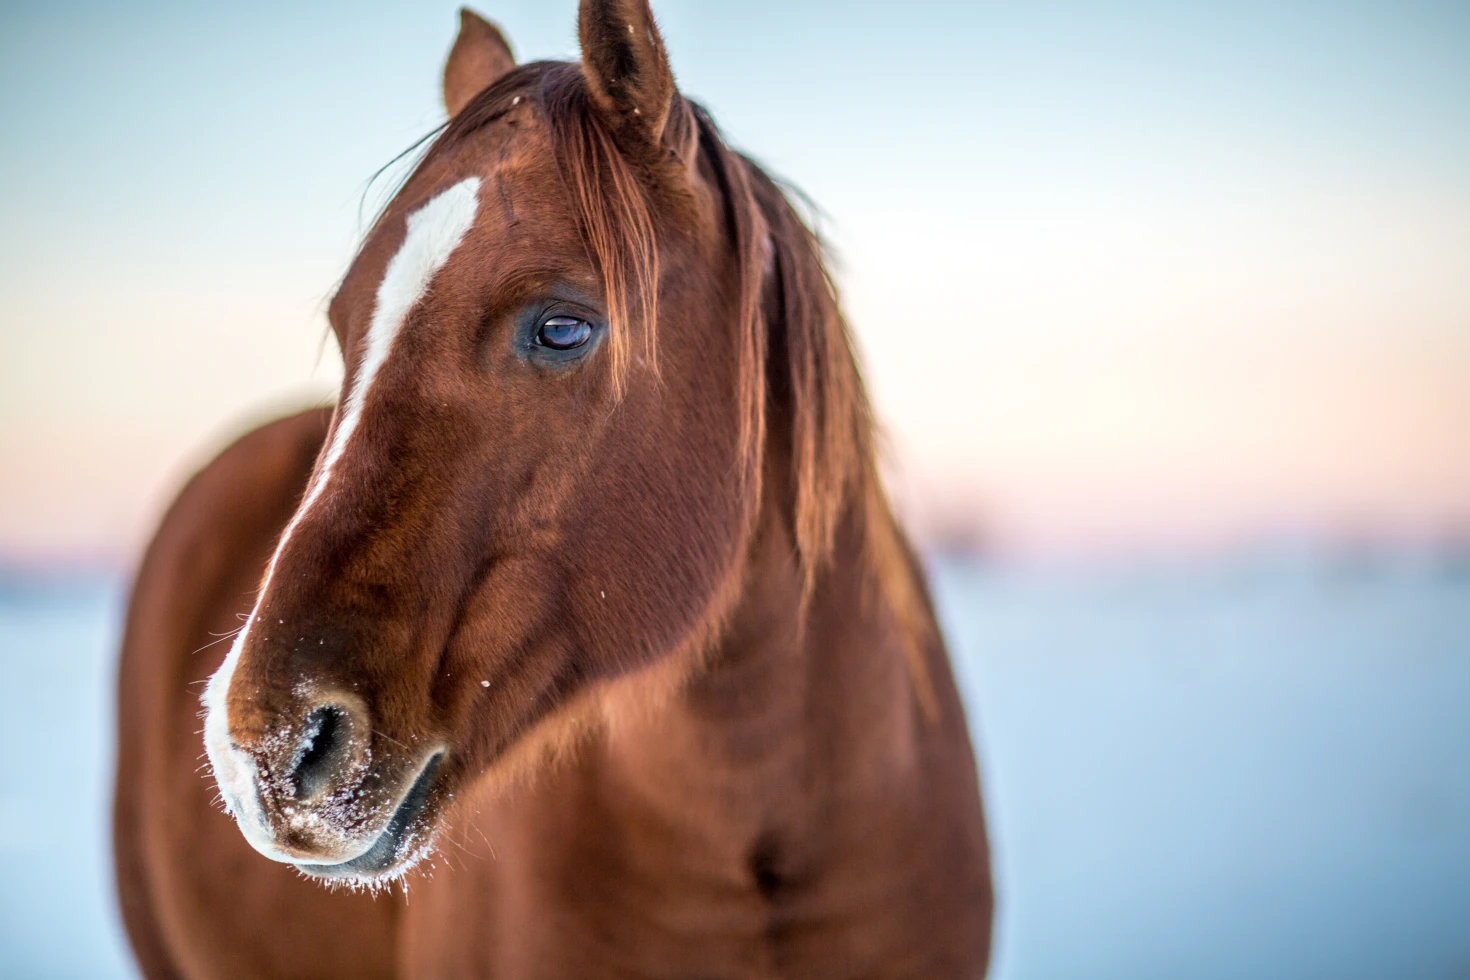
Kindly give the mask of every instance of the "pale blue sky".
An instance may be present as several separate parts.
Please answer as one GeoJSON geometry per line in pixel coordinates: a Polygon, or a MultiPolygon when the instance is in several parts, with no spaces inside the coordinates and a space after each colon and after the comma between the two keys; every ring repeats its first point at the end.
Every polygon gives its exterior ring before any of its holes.
{"type": "MultiPolygon", "coordinates": [[[[1455,449],[1470,406],[1470,5],[1454,3],[1016,4],[655,2],[682,89],[711,107],[730,139],[808,191],[825,210],[873,387],[892,436],[898,490],[921,523],[972,509],[1022,545],[1226,536],[1282,527],[1354,525],[1423,533],[1469,520],[1470,453],[1455,449]],[[925,329],[960,320],[965,340],[937,349],[925,329]]],[[[456,24],[454,3],[7,4],[0,14],[0,295],[0,451],[17,464],[0,481],[0,555],[126,555],[180,477],[245,414],[332,385],[334,354],[318,363],[321,300],[351,255],[366,178],[440,120],[437,77],[456,24]]],[[[488,5],[523,59],[574,56],[574,3],[539,0],[488,5]]]]}

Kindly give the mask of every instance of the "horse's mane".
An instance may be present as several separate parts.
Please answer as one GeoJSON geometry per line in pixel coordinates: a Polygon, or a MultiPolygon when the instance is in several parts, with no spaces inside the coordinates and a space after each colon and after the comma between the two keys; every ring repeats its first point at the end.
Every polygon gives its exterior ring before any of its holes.
{"type": "MultiPolygon", "coordinates": [[[[824,564],[830,559],[841,521],[855,517],[866,535],[865,548],[877,595],[893,612],[921,706],[931,719],[938,712],[924,649],[933,639],[931,615],[914,560],[899,533],[877,474],[875,425],[850,335],[825,263],[823,243],[798,214],[779,185],[750,159],[730,149],[706,111],[676,95],[665,142],[697,144],[718,178],[736,253],[740,304],[740,475],[758,503],[768,438],[774,435],[790,448],[791,524],[803,586],[803,609],[824,564]]],[[[609,339],[615,391],[622,393],[636,343],[646,364],[657,366],[658,247],[655,220],[641,179],[647,163],[631,160],[591,103],[578,65],[539,61],[518,67],[478,94],[440,131],[419,167],[531,97],[547,122],[559,169],[576,205],[586,243],[601,272],[609,309],[609,339]]]]}

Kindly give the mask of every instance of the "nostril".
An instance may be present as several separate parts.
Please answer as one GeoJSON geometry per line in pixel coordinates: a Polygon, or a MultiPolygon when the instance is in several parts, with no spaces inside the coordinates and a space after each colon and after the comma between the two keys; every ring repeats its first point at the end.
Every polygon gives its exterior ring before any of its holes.
{"type": "Polygon", "coordinates": [[[297,799],[310,799],[320,795],[330,788],[333,774],[337,771],[348,750],[348,724],[343,710],[332,706],[315,709],[307,718],[301,743],[298,750],[299,756],[293,775],[297,799]]]}

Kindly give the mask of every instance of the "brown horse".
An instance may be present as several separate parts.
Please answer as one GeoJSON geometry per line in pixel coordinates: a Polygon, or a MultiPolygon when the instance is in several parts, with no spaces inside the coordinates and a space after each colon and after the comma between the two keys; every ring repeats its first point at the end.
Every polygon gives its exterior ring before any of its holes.
{"type": "Polygon", "coordinates": [[[338,406],[273,422],[244,437],[195,477],[169,512],[141,567],[128,620],[120,679],[116,854],[124,921],[149,977],[980,977],[987,966],[992,907],[986,835],[967,727],[921,576],[878,485],[868,402],[818,244],[771,179],[727,147],[705,112],[679,95],[646,0],[582,0],[579,63],[515,64],[497,29],[467,11],[444,73],[449,122],[369,234],[328,311],[348,369],[338,406]],[[198,685],[203,680],[208,764],[233,823],[218,811],[199,761],[198,685]]]}

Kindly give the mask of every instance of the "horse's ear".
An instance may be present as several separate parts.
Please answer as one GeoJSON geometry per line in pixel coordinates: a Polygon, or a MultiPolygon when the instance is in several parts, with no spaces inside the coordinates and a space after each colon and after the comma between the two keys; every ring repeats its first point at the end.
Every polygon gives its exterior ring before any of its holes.
{"type": "Polygon", "coordinates": [[[515,59],[505,38],[497,27],[468,8],[461,8],[459,33],[449,54],[444,68],[443,93],[446,110],[452,119],[477,94],[516,67],[515,59]]]}
{"type": "Polygon", "coordinates": [[[578,25],[583,71],[593,103],[623,140],[651,148],[660,145],[675,92],[675,83],[660,36],[647,0],[581,0],[578,25]]]}

